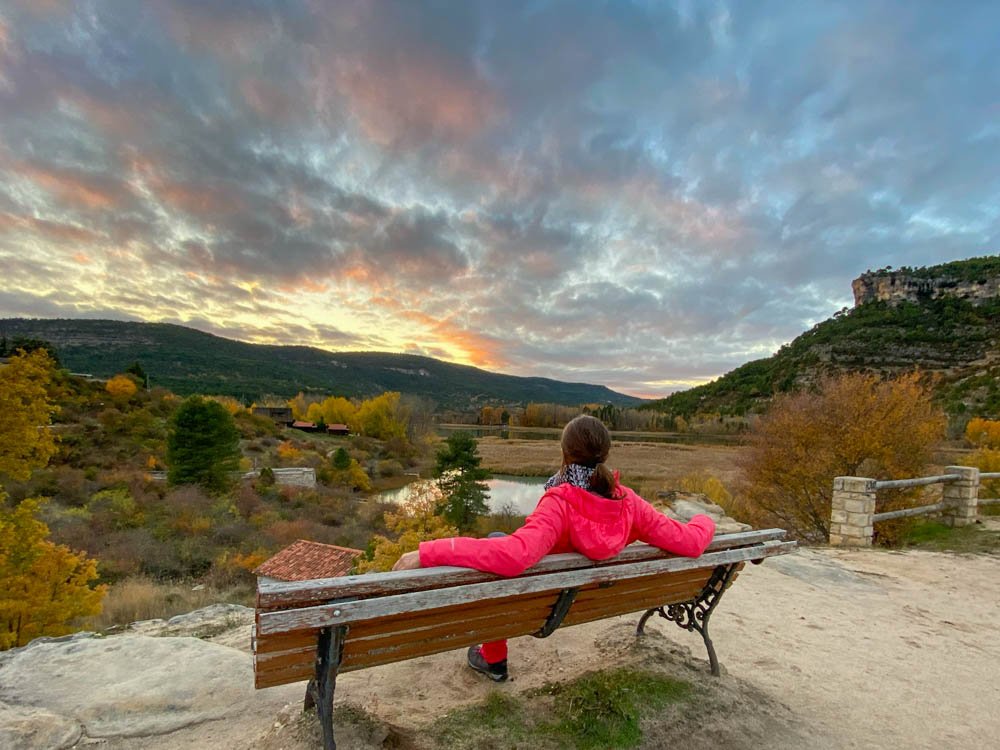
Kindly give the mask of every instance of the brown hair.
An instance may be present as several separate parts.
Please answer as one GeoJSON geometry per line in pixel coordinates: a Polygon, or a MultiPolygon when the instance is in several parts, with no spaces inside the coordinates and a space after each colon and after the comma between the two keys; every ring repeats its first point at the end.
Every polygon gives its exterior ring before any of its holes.
{"type": "Polygon", "coordinates": [[[564,467],[572,463],[595,469],[590,481],[590,489],[596,493],[608,498],[616,498],[617,482],[614,475],[605,463],[611,447],[610,433],[602,422],[593,416],[581,415],[570,421],[563,429],[561,440],[564,467]]]}

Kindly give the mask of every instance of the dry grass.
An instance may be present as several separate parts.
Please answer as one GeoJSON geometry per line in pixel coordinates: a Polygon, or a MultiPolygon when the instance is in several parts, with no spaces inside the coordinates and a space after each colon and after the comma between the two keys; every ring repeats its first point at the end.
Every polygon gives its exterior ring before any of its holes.
{"type": "MultiPolygon", "coordinates": [[[[645,442],[614,442],[608,464],[621,472],[622,481],[642,493],[654,494],[657,490],[678,488],[681,479],[693,475],[707,475],[716,477],[727,487],[733,487],[738,475],[737,458],[742,448],[733,446],[691,445],[645,442]]],[[[496,473],[530,476],[548,476],[558,469],[561,459],[559,443],[554,440],[503,439],[496,437],[485,437],[478,440],[479,451],[485,468],[496,473]]]]}
{"type": "Polygon", "coordinates": [[[102,613],[87,623],[88,629],[103,630],[115,625],[122,625],[141,620],[167,618],[186,613],[216,603],[236,603],[252,606],[253,593],[248,586],[223,589],[207,586],[195,588],[193,584],[179,582],[167,583],[143,576],[136,576],[112,585],[104,601],[102,613]]]}

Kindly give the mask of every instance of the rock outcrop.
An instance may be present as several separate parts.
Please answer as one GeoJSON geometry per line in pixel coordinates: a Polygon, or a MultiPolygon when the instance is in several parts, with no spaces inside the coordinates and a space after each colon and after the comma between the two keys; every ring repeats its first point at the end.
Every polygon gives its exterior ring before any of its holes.
{"type": "Polygon", "coordinates": [[[4,653],[0,662],[0,748],[7,750],[59,750],[95,740],[109,741],[163,735],[207,722],[252,714],[266,703],[268,712],[285,703],[288,696],[275,692],[267,695],[254,691],[248,632],[253,610],[233,605],[216,605],[174,618],[134,623],[121,634],[106,636],[83,632],[62,638],[39,638],[24,647],[4,653]]]}
{"type": "Polygon", "coordinates": [[[726,515],[722,507],[714,503],[705,495],[700,493],[669,490],[657,493],[658,502],[653,503],[670,517],[683,522],[689,521],[693,516],[701,514],[710,516],[715,521],[717,534],[736,533],[751,530],[751,526],[726,515]]]}
{"type": "Polygon", "coordinates": [[[851,283],[856,307],[869,302],[878,301],[893,303],[907,301],[916,303],[923,300],[950,297],[965,299],[974,303],[1000,297],[1000,274],[971,280],[960,279],[947,275],[936,276],[914,275],[906,271],[865,273],[851,283]]]}

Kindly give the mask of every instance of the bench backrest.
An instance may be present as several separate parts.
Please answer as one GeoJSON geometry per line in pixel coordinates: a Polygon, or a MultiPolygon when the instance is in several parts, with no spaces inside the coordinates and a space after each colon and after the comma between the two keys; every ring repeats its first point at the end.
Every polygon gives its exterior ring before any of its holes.
{"type": "Polygon", "coordinates": [[[519,577],[506,579],[465,568],[445,567],[290,583],[266,581],[259,582],[254,643],[255,685],[260,688],[308,679],[313,675],[318,635],[321,628],[347,626],[340,672],[394,662],[504,638],[545,633],[546,625],[572,625],[695,599],[716,579],[716,569],[787,552],[796,544],[779,540],[785,535],[781,529],[718,536],[701,558],[679,558],[647,545],[632,545],[614,559],[596,563],[578,554],[550,555],[519,577]]]}

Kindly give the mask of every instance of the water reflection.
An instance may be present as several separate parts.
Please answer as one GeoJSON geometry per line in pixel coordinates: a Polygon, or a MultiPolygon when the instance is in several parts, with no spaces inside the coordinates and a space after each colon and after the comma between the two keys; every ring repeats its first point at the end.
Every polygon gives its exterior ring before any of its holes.
{"type": "MultiPolygon", "coordinates": [[[[528,515],[533,511],[543,492],[545,477],[527,477],[504,475],[496,475],[485,483],[489,486],[489,505],[491,512],[498,512],[508,505],[512,507],[517,515],[528,515]]],[[[396,503],[403,502],[408,499],[412,490],[412,484],[401,488],[380,493],[380,498],[396,503]]]]}

